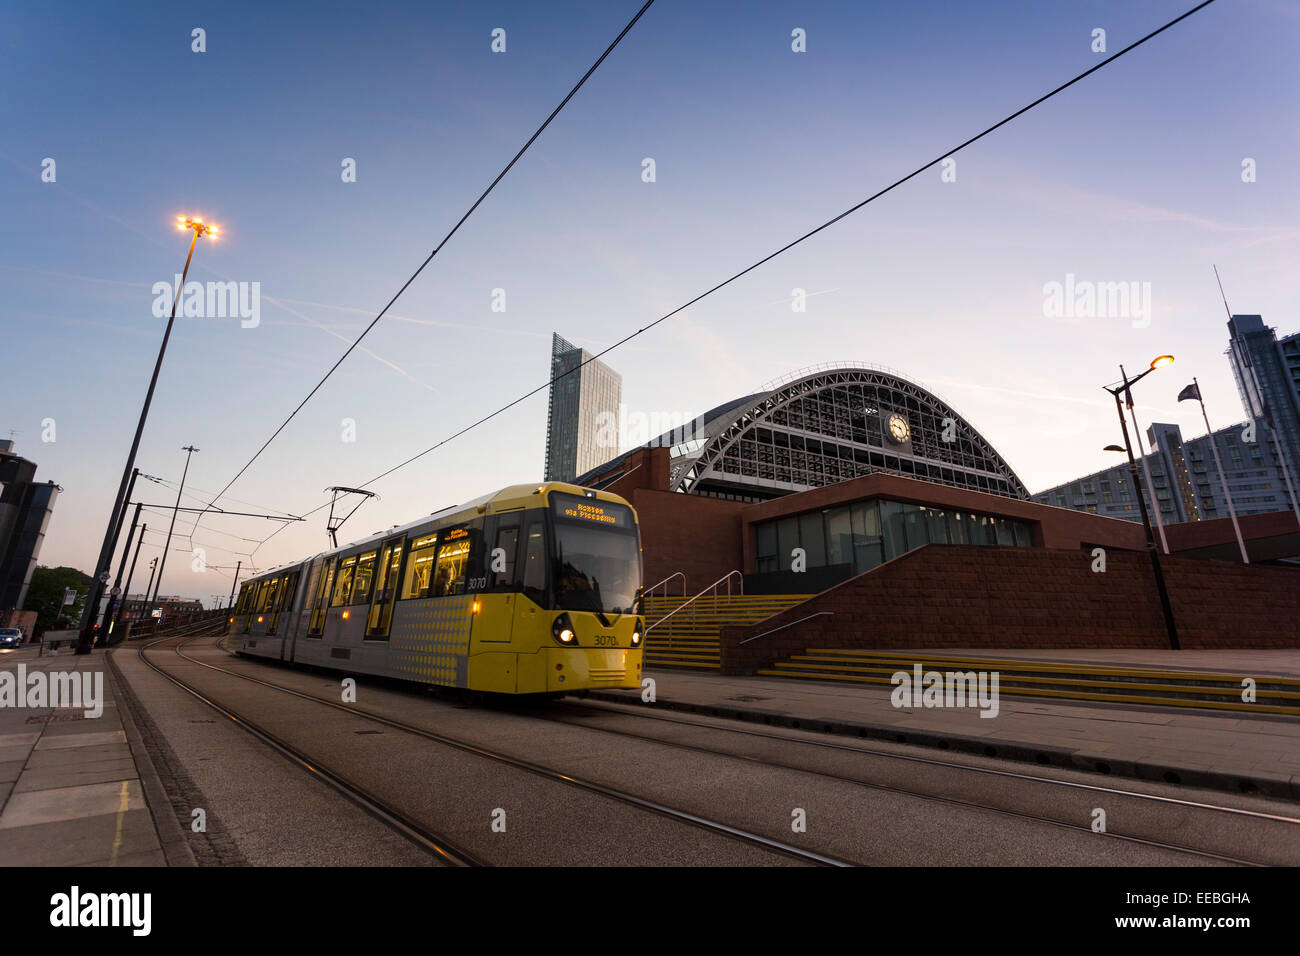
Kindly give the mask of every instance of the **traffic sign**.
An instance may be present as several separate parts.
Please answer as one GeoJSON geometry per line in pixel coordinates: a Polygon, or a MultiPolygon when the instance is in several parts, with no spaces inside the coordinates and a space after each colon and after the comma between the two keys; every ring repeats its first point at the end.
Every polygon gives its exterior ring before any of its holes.
{"type": "Polygon", "coordinates": [[[114,586],[110,592],[111,596],[115,597],[120,596],[122,590],[120,586],[114,586]]]}

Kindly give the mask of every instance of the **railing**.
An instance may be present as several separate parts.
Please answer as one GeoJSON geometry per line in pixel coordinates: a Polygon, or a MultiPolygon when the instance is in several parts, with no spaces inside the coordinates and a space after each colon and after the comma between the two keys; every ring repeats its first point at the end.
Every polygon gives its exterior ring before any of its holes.
{"type": "MultiPolygon", "coordinates": [[[[651,596],[656,589],[665,585],[674,578],[680,576],[682,580],[682,597],[686,597],[686,578],[684,572],[679,571],[673,573],[659,582],[643,590],[643,597],[647,598],[651,596]]],[[[667,588],[665,587],[664,597],[668,597],[667,588]]]]}
{"type": "MultiPolygon", "coordinates": [[[[650,630],[663,624],[687,608],[691,607],[691,627],[694,628],[696,623],[696,612],[699,600],[711,591],[713,592],[713,609],[716,614],[720,592],[720,586],[725,583],[727,587],[727,595],[729,599],[732,595],[731,584],[731,579],[736,576],[739,580],[739,593],[743,596],[743,573],[738,570],[733,570],[716,581],[660,619],[653,624],[647,627],[647,636],[650,630]]],[[[670,625],[668,632],[668,646],[672,647],[673,633],[670,625]]]]}
{"type": "Polygon", "coordinates": [[[740,646],[785,629],[794,625],[813,618],[826,615],[833,616],[834,612],[823,611],[808,615],[795,621],[790,622],[768,630],[739,642],[740,646]]]}

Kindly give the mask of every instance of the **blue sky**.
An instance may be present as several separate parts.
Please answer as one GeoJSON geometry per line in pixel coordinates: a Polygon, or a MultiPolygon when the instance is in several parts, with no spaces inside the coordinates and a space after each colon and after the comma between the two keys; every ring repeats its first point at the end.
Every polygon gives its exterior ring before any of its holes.
{"type": "MultiPolygon", "coordinates": [[[[153,285],[181,270],[186,246],[173,217],[195,213],[223,226],[219,242],[199,245],[190,279],[260,282],[262,320],[179,318],[137,464],[147,473],[178,480],[187,443],[199,446],[188,477],[195,494],[221,489],[413,270],[632,15],[638,3],[434,3],[409,4],[59,4],[0,11],[0,313],[4,319],[0,433],[64,488],[40,560],[91,569],[164,324],[152,315],[153,285]],[[191,52],[192,28],[206,29],[206,53],[191,52]],[[495,27],[506,29],[507,52],[490,52],[495,27]],[[343,159],[356,159],[357,182],[341,182],[343,159]],[[44,158],[56,160],[57,182],[41,182],[44,158]],[[44,419],[55,419],[56,441],[41,442],[44,419]]],[[[609,356],[632,413],[693,415],[802,366],[853,359],[895,368],[936,390],[988,437],[1034,491],[1107,465],[1116,427],[1102,384],[1166,351],[1179,361],[1141,385],[1139,414],[1200,434],[1199,410],[1174,396],[1195,374],[1219,425],[1243,415],[1225,358],[1225,318],[1210,265],[1218,263],[1234,310],[1259,313],[1282,334],[1296,331],[1300,64],[1300,2],[1222,0],[957,156],[957,181],[942,183],[938,167],[609,356]],[[1151,319],[1045,317],[1043,285],[1070,275],[1086,281],[1151,283],[1151,319]],[[790,311],[792,289],[814,291],[805,314],[790,311]],[[1257,182],[1241,182],[1243,158],[1257,161],[1257,182]]],[[[241,502],[301,513],[322,503],[326,485],[361,483],[546,380],[552,330],[593,351],[616,341],[1098,61],[1090,33],[1104,27],[1111,53],[1193,5],[1189,2],[736,3],[659,1],[364,343],[230,493],[241,502]],[[790,51],[793,28],[807,30],[807,53],[790,51]],[[656,182],[641,181],[643,158],[656,160],[656,182]],[[343,418],[356,420],[356,441],[342,441],[343,418]],[[496,288],[506,290],[506,312],[490,310],[496,288]]],[[[544,393],[385,480],[341,535],[347,540],[506,484],[541,477],[546,415],[544,393]]],[[[207,549],[206,575],[174,551],[162,590],[204,597],[230,590],[227,572],[273,525],[208,517],[192,542],[207,549]]],[[[252,559],[260,568],[318,551],[326,541],[321,513],[271,539],[252,559]]],[[[143,557],[158,553],[167,520],[154,514],[143,557]]],[[[175,492],[149,485],[151,501],[170,502],[175,492]]]]}

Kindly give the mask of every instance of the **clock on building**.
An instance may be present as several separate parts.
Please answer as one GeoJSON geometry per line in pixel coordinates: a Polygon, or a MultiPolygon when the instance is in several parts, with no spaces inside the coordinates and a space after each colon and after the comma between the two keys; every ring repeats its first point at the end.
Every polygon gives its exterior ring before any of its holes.
{"type": "Polygon", "coordinates": [[[910,427],[906,418],[898,413],[891,413],[886,420],[886,433],[889,439],[895,444],[906,444],[910,439],[910,427]]]}

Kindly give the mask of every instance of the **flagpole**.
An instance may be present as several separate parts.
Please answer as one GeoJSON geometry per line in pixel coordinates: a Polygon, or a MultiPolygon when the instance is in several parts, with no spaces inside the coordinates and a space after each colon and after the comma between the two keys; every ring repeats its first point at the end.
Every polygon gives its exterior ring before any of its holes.
{"type": "Polygon", "coordinates": [[[1284,478],[1293,510],[1300,524],[1300,508],[1297,504],[1297,500],[1288,469],[1285,456],[1275,428],[1266,419],[1274,444],[1274,448],[1282,468],[1284,478]]]}
{"type": "MultiPolygon", "coordinates": [[[[1147,462],[1147,454],[1144,448],[1141,436],[1141,432],[1134,407],[1130,406],[1129,413],[1132,419],[1140,453],[1140,461],[1155,517],[1163,552],[1167,554],[1171,554],[1168,546],[1159,502],[1156,498],[1150,474],[1150,468],[1147,462]]],[[[1155,454],[1157,446],[1153,441],[1152,458],[1155,454]]]]}
{"type": "Polygon", "coordinates": [[[1229,512],[1244,564],[1250,564],[1250,562],[1228,484],[1222,467],[1221,460],[1214,434],[1209,423],[1204,401],[1199,388],[1199,381],[1194,376],[1193,383],[1197,398],[1201,407],[1209,441],[1213,454],[1229,512]]]}

